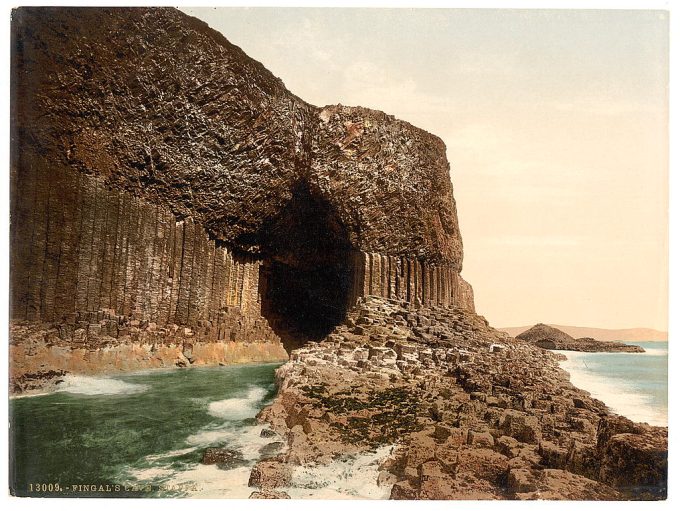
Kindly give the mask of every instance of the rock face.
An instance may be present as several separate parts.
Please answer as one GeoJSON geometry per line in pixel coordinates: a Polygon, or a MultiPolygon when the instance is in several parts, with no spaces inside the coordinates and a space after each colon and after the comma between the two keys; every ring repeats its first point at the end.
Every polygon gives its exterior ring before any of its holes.
{"type": "MultiPolygon", "coordinates": [[[[259,417],[288,439],[287,451],[278,456],[271,485],[279,486],[282,464],[290,466],[324,464],[339,456],[368,452],[384,445],[394,445],[393,454],[383,460],[376,484],[389,487],[393,499],[535,499],[612,500],[665,498],[667,473],[667,428],[653,427],[610,414],[605,405],[572,385],[553,353],[490,328],[484,319],[469,311],[448,307],[422,307],[414,311],[399,301],[366,296],[326,340],[293,351],[290,362],[278,369],[279,396],[259,417]]],[[[270,463],[253,474],[262,488],[266,487],[270,463]]]]}
{"type": "MultiPolygon", "coordinates": [[[[11,295],[12,344],[16,347],[14,378],[45,362],[40,358],[24,363],[18,357],[42,356],[52,345],[77,346],[92,352],[106,346],[133,345],[137,348],[206,343],[237,343],[258,360],[256,343],[291,348],[329,334],[359,297],[370,294],[419,303],[474,307],[471,287],[460,277],[462,249],[444,144],[435,136],[378,111],[340,106],[314,107],[287,91],[281,81],[208,26],[173,9],[21,8],[14,11],[12,24],[11,295]],[[26,332],[41,327],[43,340],[28,350],[26,332]]],[[[83,371],[66,358],[53,369],[83,371]]],[[[185,363],[180,358],[162,363],[185,363]]]]}
{"type": "Polygon", "coordinates": [[[599,341],[592,338],[583,338],[575,339],[559,329],[540,323],[517,336],[517,338],[531,342],[537,346],[546,349],[550,349],[585,352],[617,352],[640,353],[646,352],[643,348],[639,346],[626,344],[618,342],[604,341],[599,341]]]}

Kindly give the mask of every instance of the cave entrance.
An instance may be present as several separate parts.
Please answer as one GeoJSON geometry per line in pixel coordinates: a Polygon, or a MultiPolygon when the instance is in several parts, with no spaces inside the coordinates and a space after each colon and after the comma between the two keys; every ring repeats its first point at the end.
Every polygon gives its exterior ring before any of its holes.
{"type": "Polygon", "coordinates": [[[301,184],[294,189],[291,200],[279,215],[271,220],[265,229],[262,246],[264,258],[260,276],[262,304],[262,313],[272,328],[281,338],[285,347],[289,352],[307,342],[321,340],[345,319],[349,303],[352,278],[352,251],[347,232],[331,205],[324,199],[312,193],[307,185],[301,184]]]}

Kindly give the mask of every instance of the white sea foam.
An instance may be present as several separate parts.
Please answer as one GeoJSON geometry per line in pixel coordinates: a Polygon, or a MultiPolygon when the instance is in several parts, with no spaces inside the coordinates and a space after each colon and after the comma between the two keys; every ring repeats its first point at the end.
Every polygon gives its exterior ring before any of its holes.
{"type": "Polygon", "coordinates": [[[256,488],[247,487],[252,467],[261,456],[259,449],[266,444],[276,441],[281,441],[281,437],[265,438],[259,437],[264,425],[236,427],[226,425],[222,428],[209,431],[203,431],[189,437],[186,441],[193,447],[145,457],[145,461],[153,464],[153,466],[129,470],[124,474],[123,481],[141,484],[162,484],[175,487],[183,487],[187,498],[220,498],[247,499],[256,488]],[[220,469],[216,466],[197,463],[178,469],[173,467],[171,458],[204,447],[216,444],[221,444],[240,452],[247,464],[227,470],[220,469]]]}
{"type": "Polygon", "coordinates": [[[137,469],[130,472],[134,479],[138,481],[156,481],[167,478],[175,473],[175,471],[169,468],[159,467],[151,467],[149,468],[137,469]]]}
{"type": "Polygon", "coordinates": [[[259,436],[264,426],[260,424],[251,426],[234,427],[228,423],[220,427],[209,429],[204,429],[188,437],[186,442],[191,445],[196,447],[205,447],[217,445],[225,445],[240,452],[245,460],[257,460],[260,456],[260,449],[270,443],[284,440],[278,436],[266,438],[259,436]]]}
{"type": "Polygon", "coordinates": [[[251,466],[243,466],[228,470],[219,469],[216,465],[209,465],[197,464],[186,470],[176,473],[165,483],[172,485],[182,485],[189,488],[186,496],[192,498],[216,498],[247,499],[256,488],[249,487],[248,483],[251,470],[251,466]]]}
{"type": "Polygon", "coordinates": [[[189,436],[186,441],[189,444],[198,447],[204,446],[209,446],[220,443],[226,443],[226,440],[231,436],[228,428],[220,427],[222,428],[204,429],[198,432],[189,436]]]}
{"type": "Polygon", "coordinates": [[[667,356],[668,354],[668,350],[663,348],[644,348],[645,352],[639,355],[656,356],[667,356]]]}
{"type": "Polygon", "coordinates": [[[158,454],[149,455],[145,457],[145,460],[153,462],[166,459],[184,455],[194,451],[197,447],[188,447],[188,448],[173,450],[158,454]]]}
{"type": "MultiPolygon", "coordinates": [[[[294,470],[290,486],[277,489],[287,493],[294,499],[388,499],[390,491],[390,486],[380,487],[377,483],[380,463],[391,453],[393,446],[386,446],[371,452],[334,461],[327,465],[308,465],[299,467],[294,470]]],[[[169,466],[138,469],[129,471],[128,475],[137,483],[165,484],[171,486],[181,486],[186,488],[186,498],[218,498],[247,499],[256,488],[249,487],[248,482],[256,457],[247,465],[227,470],[223,470],[214,465],[193,464],[181,470],[171,470],[169,466]]],[[[260,431],[262,426],[248,429],[260,431]]],[[[248,431],[245,436],[250,438],[253,432],[248,431]]],[[[266,439],[266,444],[273,439],[266,439]]],[[[249,438],[243,438],[246,443],[249,438]]]]}
{"type": "Polygon", "coordinates": [[[604,402],[613,412],[637,422],[645,422],[657,426],[667,426],[668,421],[667,410],[654,405],[653,398],[640,392],[633,382],[619,378],[596,375],[587,370],[587,353],[564,351],[556,351],[565,355],[567,359],[560,362],[560,366],[569,373],[571,383],[575,386],[589,392],[591,396],[604,402]]]}
{"type": "Polygon", "coordinates": [[[290,487],[282,488],[294,499],[389,499],[390,486],[378,486],[377,481],[379,473],[379,467],[383,460],[392,453],[393,446],[383,446],[372,452],[365,453],[336,460],[327,465],[307,465],[296,468],[293,474],[290,487]]]}
{"type": "Polygon", "coordinates": [[[232,398],[209,403],[208,408],[209,413],[215,417],[222,418],[228,420],[240,420],[253,417],[258,413],[260,404],[267,392],[266,389],[258,387],[251,387],[244,398],[232,398]]]}
{"type": "Polygon", "coordinates": [[[112,378],[104,377],[98,377],[79,375],[66,375],[63,382],[59,383],[56,387],[56,392],[65,392],[74,394],[93,395],[103,395],[132,394],[146,391],[149,385],[138,384],[126,382],[112,378]]]}
{"type": "MultiPolygon", "coordinates": [[[[247,487],[253,464],[262,457],[261,448],[270,443],[284,440],[278,436],[264,438],[259,435],[265,425],[243,425],[238,421],[256,416],[267,393],[267,388],[251,387],[242,396],[207,403],[208,412],[213,416],[224,420],[222,424],[212,424],[187,437],[184,448],[174,450],[145,457],[143,466],[129,469],[121,474],[122,481],[184,488],[185,496],[191,498],[226,498],[247,499],[256,488],[247,487]],[[180,467],[173,458],[215,445],[223,445],[240,453],[244,460],[245,465],[226,470],[214,466],[194,462],[180,467]]],[[[290,486],[280,490],[288,492],[292,498],[357,499],[384,499],[389,497],[390,488],[377,486],[380,463],[391,453],[392,446],[387,446],[372,452],[346,457],[326,465],[314,465],[299,467],[294,471],[290,486]]]]}

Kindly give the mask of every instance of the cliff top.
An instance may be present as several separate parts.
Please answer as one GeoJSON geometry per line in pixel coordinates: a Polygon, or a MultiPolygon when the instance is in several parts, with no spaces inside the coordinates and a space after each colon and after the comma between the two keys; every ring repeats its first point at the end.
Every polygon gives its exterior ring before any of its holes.
{"type": "Polygon", "coordinates": [[[287,91],[282,81],[205,23],[170,8],[20,8],[13,11],[13,55],[12,112],[15,144],[13,168],[29,168],[36,160],[105,177],[108,187],[124,189],[171,209],[178,219],[192,217],[214,238],[237,250],[260,255],[267,251],[270,224],[277,222],[301,187],[316,199],[342,238],[337,244],[368,252],[415,257],[425,261],[451,264],[459,272],[462,266],[462,246],[445,148],[441,139],[385,113],[361,107],[331,106],[316,108],[287,91]]]}

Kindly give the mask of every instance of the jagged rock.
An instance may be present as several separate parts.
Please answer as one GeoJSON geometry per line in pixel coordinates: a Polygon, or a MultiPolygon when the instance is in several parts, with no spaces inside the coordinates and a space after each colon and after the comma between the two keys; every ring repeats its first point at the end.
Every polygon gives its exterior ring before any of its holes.
{"type": "Polygon", "coordinates": [[[520,450],[520,442],[513,437],[505,436],[500,436],[496,442],[496,447],[500,452],[506,456],[511,458],[515,457],[519,454],[520,450]]]}
{"type": "MultiPolygon", "coordinates": [[[[250,357],[283,360],[282,342],[293,354],[277,371],[278,397],[259,417],[286,440],[285,452],[255,464],[248,484],[263,489],[252,496],[283,496],[270,490],[291,484],[293,465],[329,462],[336,457],[396,445],[389,468],[392,498],[554,498],[591,499],[660,498],[666,493],[666,429],[625,423],[609,416],[603,405],[570,384],[552,352],[494,330],[474,309],[472,288],[461,278],[462,248],[444,143],[437,137],[383,113],[359,107],[309,105],[286,90],[281,81],[205,24],[172,9],[22,8],[13,12],[13,148],[10,174],[12,231],[10,352],[14,381],[35,373],[43,362],[65,364],[50,370],[95,370],[223,363],[250,357]],[[623,487],[623,472],[630,472],[635,488],[623,487]],[[592,421],[601,413],[605,417],[595,433],[592,421]],[[226,345],[239,355],[225,361],[226,345]],[[545,461],[568,470],[546,468],[545,461]]],[[[207,460],[234,459],[225,453],[211,452],[207,460]]]]}
{"type": "Polygon", "coordinates": [[[273,455],[277,453],[283,449],[285,444],[282,442],[273,442],[263,446],[259,449],[259,453],[264,456],[269,456],[273,455]]]}
{"type": "Polygon", "coordinates": [[[515,493],[527,493],[536,491],[538,489],[535,475],[533,474],[531,470],[524,468],[515,468],[508,471],[508,489],[515,493]]]}
{"type": "Polygon", "coordinates": [[[380,466],[387,474],[381,480],[392,482],[391,498],[408,499],[586,499],[659,498],[665,492],[664,449],[665,428],[652,428],[609,414],[603,404],[569,383],[567,373],[560,369],[555,355],[531,343],[502,336],[469,311],[440,307],[420,307],[418,317],[430,319],[428,326],[419,326],[417,321],[410,321],[404,340],[388,345],[397,354],[400,369],[386,378],[373,377],[389,370],[373,365],[367,372],[333,363],[323,366],[309,366],[303,353],[319,358],[338,351],[336,336],[343,336],[360,315],[373,318],[363,337],[355,338],[355,344],[380,353],[390,340],[377,332],[396,317],[409,317],[408,307],[377,297],[363,298],[358,309],[349,312],[346,322],[335,328],[332,338],[294,352],[291,361],[280,368],[281,392],[263,418],[283,425],[280,434],[289,436],[286,458],[296,463],[313,463],[394,443],[399,447],[380,466]],[[423,344],[418,333],[424,329],[455,329],[476,332],[454,340],[440,338],[433,344],[423,344]],[[315,412],[324,418],[306,433],[297,418],[314,419],[315,412]],[[615,486],[624,480],[624,473],[632,473],[642,486],[636,488],[615,486]],[[489,345],[502,337],[508,348],[499,353],[489,350],[489,345]],[[286,422],[297,425],[288,430],[286,422]]]}
{"type": "MultiPolygon", "coordinates": [[[[312,106],[289,92],[277,77],[205,24],[174,9],[62,8],[18,8],[12,15],[14,97],[12,112],[11,213],[11,320],[40,326],[49,342],[28,362],[21,348],[10,352],[15,377],[30,372],[48,360],[53,370],[94,373],[103,369],[100,357],[74,357],[72,350],[84,348],[99,354],[105,346],[134,345],[126,354],[132,368],[217,364],[231,361],[201,356],[199,348],[204,343],[244,343],[246,359],[283,360],[291,349],[329,334],[359,297],[373,295],[415,304],[442,304],[474,309],[472,288],[461,278],[462,247],[444,143],[435,136],[384,113],[360,107],[312,106]],[[157,349],[155,357],[146,357],[144,346],[179,346],[189,339],[191,345],[178,363],[157,349]],[[58,358],[49,350],[52,340],[68,349],[58,358]],[[114,311],[115,323],[107,323],[102,311],[114,311]]],[[[362,336],[375,319],[366,314],[364,325],[355,317],[355,331],[362,336]]],[[[13,345],[29,344],[18,328],[12,328],[13,345]]]]}
{"type": "Polygon", "coordinates": [[[537,499],[548,500],[623,500],[623,495],[609,486],[563,470],[551,469],[547,469],[539,471],[524,471],[520,473],[513,473],[516,478],[515,484],[519,490],[525,489],[527,492],[516,491],[513,498],[521,500],[533,500],[537,499]]]}
{"type": "Polygon", "coordinates": [[[205,450],[201,462],[202,464],[213,465],[217,464],[220,469],[230,469],[240,465],[244,464],[244,460],[242,454],[238,451],[231,449],[210,447],[205,450]]]}
{"type": "Polygon", "coordinates": [[[414,500],[418,498],[419,492],[417,488],[412,485],[409,481],[400,481],[393,485],[391,490],[390,499],[399,500],[414,500]]]}
{"type": "Polygon", "coordinates": [[[522,442],[531,443],[536,443],[541,437],[541,429],[537,419],[522,412],[515,410],[509,410],[503,415],[501,426],[505,434],[514,438],[522,442]]]}
{"type": "Polygon", "coordinates": [[[479,432],[471,430],[468,433],[467,444],[478,447],[485,447],[492,448],[494,445],[494,440],[492,435],[488,432],[479,432]]]}
{"type": "Polygon", "coordinates": [[[601,462],[600,466],[599,479],[616,488],[645,498],[665,498],[666,494],[667,466],[668,451],[667,436],[663,428],[651,428],[641,433],[621,433],[610,436],[600,448],[601,462]]]}
{"type": "Polygon", "coordinates": [[[249,479],[248,486],[253,486],[268,490],[274,488],[288,486],[292,476],[292,470],[290,466],[282,461],[275,459],[269,459],[258,462],[252,470],[249,479]]]}
{"type": "Polygon", "coordinates": [[[434,436],[436,440],[442,441],[446,441],[450,437],[452,433],[451,428],[437,424],[434,430],[434,436]]]}
{"type": "Polygon", "coordinates": [[[248,499],[289,499],[291,498],[287,493],[282,491],[268,490],[262,491],[256,491],[251,493],[248,499]]]}
{"type": "Polygon", "coordinates": [[[568,451],[567,449],[560,447],[551,442],[545,440],[540,442],[538,452],[542,459],[544,465],[549,468],[564,468],[567,463],[568,451]]]}

